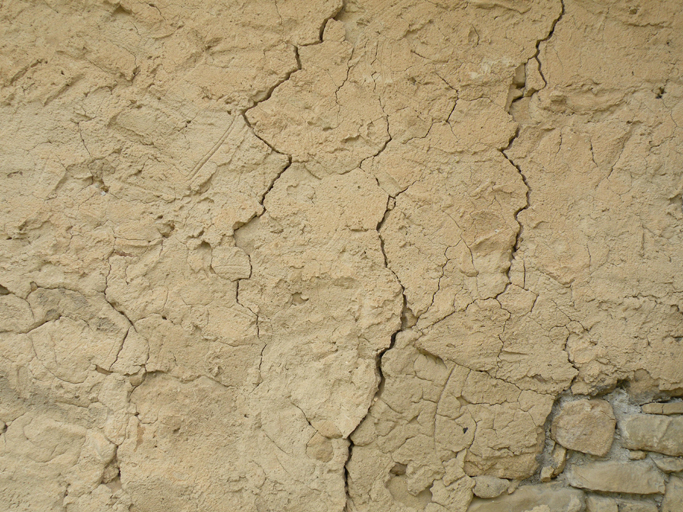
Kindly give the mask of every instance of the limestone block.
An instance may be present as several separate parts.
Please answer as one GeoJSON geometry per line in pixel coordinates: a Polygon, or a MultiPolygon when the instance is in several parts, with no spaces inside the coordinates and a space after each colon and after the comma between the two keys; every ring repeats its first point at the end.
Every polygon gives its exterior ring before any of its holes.
{"type": "Polygon", "coordinates": [[[666,493],[663,501],[661,505],[661,512],[679,512],[683,511],[683,478],[672,476],[667,484],[666,493]]]}
{"type": "Polygon", "coordinates": [[[619,426],[622,436],[624,446],[631,449],[652,451],[672,456],[683,456],[683,417],[673,417],[654,415],[632,415],[619,422],[619,426]]]}
{"type": "Polygon", "coordinates": [[[683,402],[670,402],[668,403],[652,403],[646,404],[642,406],[642,411],[647,414],[661,414],[668,415],[679,414],[683,414],[683,402]]]}
{"type": "Polygon", "coordinates": [[[544,466],[541,470],[540,474],[540,478],[541,482],[548,482],[552,479],[553,473],[553,467],[551,466],[544,466]]]}
{"type": "Polygon", "coordinates": [[[554,440],[566,448],[603,457],[609,452],[613,440],[616,423],[612,407],[609,403],[603,400],[578,400],[565,403],[560,411],[553,420],[551,427],[551,434],[554,440]]]}
{"type": "Polygon", "coordinates": [[[658,512],[658,507],[656,503],[651,501],[633,500],[624,500],[620,499],[616,501],[618,502],[619,512],[658,512]]]}
{"type": "Polygon", "coordinates": [[[575,487],[597,491],[608,492],[619,492],[633,494],[663,494],[665,490],[665,480],[663,475],[651,464],[647,462],[631,462],[627,463],[615,461],[605,462],[588,462],[582,465],[572,465],[565,473],[569,484],[575,487]]]}
{"type": "Polygon", "coordinates": [[[567,453],[567,449],[562,446],[558,444],[553,448],[552,454],[553,476],[559,475],[564,469],[566,465],[567,453]]]}
{"type": "Polygon", "coordinates": [[[607,497],[593,496],[588,496],[586,499],[586,512],[619,512],[618,505],[616,500],[607,497]]]}
{"type": "Polygon", "coordinates": [[[683,471],[683,457],[669,457],[654,453],[650,455],[656,466],[662,471],[666,473],[674,473],[678,472],[683,471]]]}
{"type": "Polygon", "coordinates": [[[474,477],[475,485],[473,489],[474,495],[480,498],[495,498],[499,496],[509,488],[510,484],[508,480],[498,478],[490,476],[483,475],[481,476],[474,477]]]}
{"type": "Polygon", "coordinates": [[[521,486],[511,494],[504,495],[491,500],[486,500],[475,498],[469,508],[467,512],[498,512],[502,510],[509,512],[526,512],[537,507],[546,507],[552,512],[578,512],[584,509],[585,503],[583,492],[575,489],[566,488],[556,484],[542,484],[540,485],[521,486]]]}

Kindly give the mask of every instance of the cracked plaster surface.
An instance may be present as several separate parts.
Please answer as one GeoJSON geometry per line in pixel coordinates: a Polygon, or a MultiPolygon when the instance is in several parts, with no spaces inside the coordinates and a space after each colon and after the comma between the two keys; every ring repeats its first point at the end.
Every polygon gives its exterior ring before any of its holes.
{"type": "Polygon", "coordinates": [[[562,0],[368,1],[52,1],[0,3],[0,181],[0,505],[6,510],[45,511],[466,511],[477,475],[523,480],[536,474],[553,405],[561,394],[598,395],[626,382],[634,389],[673,394],[683,392],[682,239],[683,11],[679,2],[562,0]]]}

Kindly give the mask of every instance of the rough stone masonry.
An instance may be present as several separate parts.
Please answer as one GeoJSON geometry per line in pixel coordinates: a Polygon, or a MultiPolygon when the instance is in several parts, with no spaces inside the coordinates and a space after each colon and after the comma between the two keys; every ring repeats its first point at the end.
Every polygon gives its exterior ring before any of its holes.
{"type": "Polygon", "coordinates": [[[683,512],[683,0],[0,0],[0,511],[38,512],[683,512]]]}

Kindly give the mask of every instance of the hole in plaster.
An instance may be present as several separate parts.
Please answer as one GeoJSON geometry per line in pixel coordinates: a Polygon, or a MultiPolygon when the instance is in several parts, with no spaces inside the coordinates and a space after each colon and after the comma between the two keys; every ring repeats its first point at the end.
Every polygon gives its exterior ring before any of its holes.
{"type": "Polygon", "coordinates": [[[407,466],[404,464],[396,463],[392,469],[390,471],[391,474],[396,476],[405,475],[407,466]]]}

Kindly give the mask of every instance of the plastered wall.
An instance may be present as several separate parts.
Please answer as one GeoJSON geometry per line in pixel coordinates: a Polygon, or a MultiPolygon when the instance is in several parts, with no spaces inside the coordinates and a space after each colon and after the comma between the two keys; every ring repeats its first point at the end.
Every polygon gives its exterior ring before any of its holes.
{"type": "Polygon", "coordinates": [[[0,511],[85,512],[683,512],[683,5],[678,0],[160,0],[0,0],[0,511]]]}

